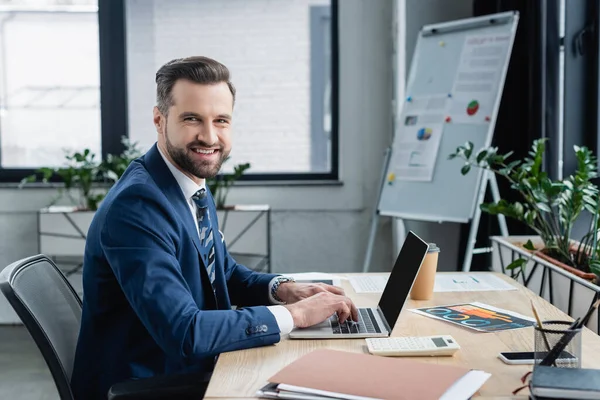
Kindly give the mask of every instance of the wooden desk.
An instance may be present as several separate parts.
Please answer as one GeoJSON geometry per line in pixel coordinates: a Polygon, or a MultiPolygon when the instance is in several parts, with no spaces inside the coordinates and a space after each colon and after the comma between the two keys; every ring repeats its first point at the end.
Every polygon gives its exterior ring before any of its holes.
{"type": "MultiPolygon", "coordinates": [[[[409,309],[423,307],[475,301],[532,316],[530,299],[532,298],[542,320],[555,319],[571,320],[568,316],[523,286],[506,276],[496,274],[518,287],[517,291],[457,292],[436,293],[431,301],[416,301],[408,299],[391,336],[418,336],[451,334],[462,347],[453,357],[419,357],[414,360],[439,364],[459,365],[493,374],[480,391],[480,398],[491,399],[526,398],[529,391],[524,390],[516,397],[511,395],[512,391],[521,385],[520,378],[533,367],[529,365],[506,365],[496,357],[502,351],[532,351],[534,344],[533,327],[492,333],[479,333],[444,322],[413,313],[409,309]]],[[[284,339],[276,345],[226,353],[220,356],[206,394],[206,399],[247,399],[254,398],[255,391],[267,383],[267,379],[282,368],[301,356],[319,348],[329,348],[347,351],[367,353],[365,339],[301,340],[284,339]]],[[[585,327],[582,340],[582,368],[600,368],[600,337],[585,327]]],[[[348,280],[342,280],[347,295],[353,299],[358,307],[371,307],[377,304],[380,294],[355,294],[348,280]]]]}

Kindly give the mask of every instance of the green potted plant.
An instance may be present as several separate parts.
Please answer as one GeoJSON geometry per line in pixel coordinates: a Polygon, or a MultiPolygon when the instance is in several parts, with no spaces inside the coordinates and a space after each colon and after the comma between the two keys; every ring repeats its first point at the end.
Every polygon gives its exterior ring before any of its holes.
{"type": "MultiPolygon", "coordinates": [[[[220,173],[215,177],[207,180],[207,185],[215,200],[217,209],[222,209],[226,208],[225,203],[231,185],[243,175],[245,171],[250,168],[250,163],[243,163],[235,166],[233,174],[225,175],[227,174],[220,173]]],[[[225,162],[230,158],[228,157],[225,162]]]]}
{"type": "Polygon", "coordinates": [[[46,167],[40,168],[33,174],[23,179],[20,184],[20,188],[28,183],[40,181],[46,183],[56,175],[65,186],[59,189],[59,195],[51,201],[50,206],[54,205],[61,198],[66,195],[77,211],[93,211],[97,210],[99,203],[105,196],[108,190],[122,175],[130,162],[141,155],[136,143],[131,142],[125,136],[122,140],[126,150],[120,155],[109,155],[105,161],[100,161],[92,151],[86,148],[82,151],[65,152],[65,162],[62,166],[55,168],[46,167]],[[74,197],[72,191],[78,192],[78,196],[74,197]]]}
{"type": "Polygon", "coordinates": [[[595,282],[600,274],[600,248],[597,238],[599,232],[598,225],[599,189],[592,181],[597,175],[597,160],[586,147],[575,146],[574,149],[578,163],[574,173],[562,180],[552,180],[542,168],[542,162],[545,150],[545,139],[535,140],[528,155],[522,160],[509,160],[513,152],[499,155],[497,147],[484,148],[475,153],[471,142],[457,148],[455,152],[449,155],[450,159],[458,158],[464,160],[461,171],[464,176],[474,167],[483,168],[509,181],[511,188],[520,194],[521,201],[510,202],[503,199],[496,203],[480,204],[481,210],[493,215],[500,214],[519,221],[525,224],[539,235],[543,245],[536,248],[530,239],[522,246],[531,252],[531,257],[515,259],[507,268],[523,275],[524,269],[529,259],[535,255],[548,260],[576,275],[595,282]],[[592,214],[592,225],[579,241],[572,240],[573,226],[584,210],[592,214]]]}

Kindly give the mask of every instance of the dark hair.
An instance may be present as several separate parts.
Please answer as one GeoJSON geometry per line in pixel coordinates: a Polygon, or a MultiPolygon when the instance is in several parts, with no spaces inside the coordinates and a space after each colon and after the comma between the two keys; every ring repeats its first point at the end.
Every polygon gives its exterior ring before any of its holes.
{"type": "Polygon", "coordinates": [[[165,64],[157,71],[155,80],[157,85],[157,106],[161,113],[166,116],[169,108],[173,105],[172,94],[172,89],[176,81],[180,79],[185,79],[202,84],[216,84],[222,82],[226,82],[232,94],[234,103],[236,90],[230,80],[230,74],[228,68],[217,61],[207,57],[197,56],[183,58],[175,59],[170,61],[165,64]]]}

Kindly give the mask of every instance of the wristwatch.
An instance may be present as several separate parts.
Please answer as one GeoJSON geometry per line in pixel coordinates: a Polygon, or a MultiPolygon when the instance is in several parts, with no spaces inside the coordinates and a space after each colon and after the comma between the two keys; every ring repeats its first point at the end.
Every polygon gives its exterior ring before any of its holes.
{"type": "Polygon", "coordinates": [[[271,288],[271,294],[274,300],[280,303],[284,304],[287,303],[277,296],[277,292],[279,287],[282,283],[295,282],[295,279],[290,277],[285,277],[281,276],[276,278],[271,288]]]}

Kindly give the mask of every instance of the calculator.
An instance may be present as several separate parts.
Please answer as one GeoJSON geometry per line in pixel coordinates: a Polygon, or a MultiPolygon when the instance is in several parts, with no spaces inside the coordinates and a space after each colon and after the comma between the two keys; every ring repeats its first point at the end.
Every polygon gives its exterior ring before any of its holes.
{"type": "Polygon", "coordinates": [[[442,335],[440,336],[414,337],[398,337],[376,338],[366,338],[368,349],[371,354],[385,356],[452,356],[460,347],[451,335],[442,335]]]}

